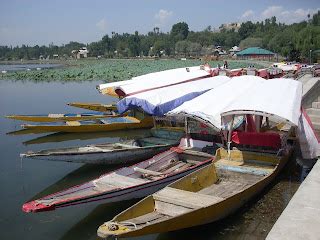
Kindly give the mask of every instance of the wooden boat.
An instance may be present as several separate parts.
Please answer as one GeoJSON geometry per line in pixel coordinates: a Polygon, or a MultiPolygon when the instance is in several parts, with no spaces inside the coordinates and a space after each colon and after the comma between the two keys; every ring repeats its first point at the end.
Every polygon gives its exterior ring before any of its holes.
{"type": "Polygon", "coordinates": [[[156,191],[164,187],[168,184],[208,164],[213,160],[213,156],[205,153],[197,152],[180,148],[173,148],[151,158],[132,166],[121,168],[113,172],[105,174],[96,179],[80,185],[44,197],[24,204],[22,208],[23,212],[36,212],[53,210],[57,208],[97,201],[105,203],[125,200],[143,197],[156,191]]]}
{"type": "Polygon", "coordinates": [[[152,117],[148,116],[145,117],[140,120],[134,117],[124,116],[126,117],[119,117],[99,119],[94,120],[78,121],[57,122],[42,124],[43,125],[37,124],[32,125],[30,124],[24,124],[20,126],[24,129],[29,129],[36,130],[44,132],[88,132],[109,131],[120,130],[124,129],[145,128],[149,128],[153,126],[153,121],[152,117]]]}
{"type": "Polygon", "coordinates": [[[77,113],[57,114],[50,114],[30,115],[9,115],[5,117],[7,118],[24,121],[41,122],[47,122],[68,121],[77,121],[84,120],[99,119],[109,117],[119,117],[119,116],[116,112],[112,111],[109,113],[96,112],[90,113],[77,113]]]}
{"type": "MultiPolygon", "coordinates": [[[[128,130],[119,130],[108,132],[103,132],[81,133],[60,133],[62,132],[48,134],[48,135],[36,137],[32,139],[23,142],[24,145],[41,144],[45,143],[60,142],[76,140],[84,140],[104,138],[112,137],[114,138],[116,137],[121,139],[122,140],[127,140],[135,138],[140,138],[150,136],[150,134],[149,129],[132,129],[128,130]]],[[[19,131],[7,133],[12,135],[23,134],[24,131],[31,131],[29,130],[21,130],[19,131]]]]}
{"type": "Polygon", "coordinates": [[[112,143],[89,145],[82,147],[73,147],[53,149],[43,150],[35,152],[29,151],[19,155],[22,157],[34,159],[62,161],[80,163],[103,164],[126,164],[135,162],[142,159],[146,159],[151,157],[170,148],[179,144],[180,140],[184,133],[182,129],[171,128],[157,128],[151,130],[152,136],[124,141],[116,143],[112,143]]]}
{"type": "Polygon", "coordinates": [[[67,105],[79,108],[81,108],[95,111],[104,112],[112,112],[117,110],[117,108],[115,104],[110,104],[92,103],[74,102],[70,103],[67,103],[67,105]]]}
{"type": "Polygon", "coordinates": [[[204,224],[216,221],[225,217],[236,210],[258,193],[271,182],[287,162],[289,154],[278,156],[275,154],[265,154],[249,152],[244,152],[237,150],[231,150],[230,155],[223,149],[219,149],[216,154],[215,158],[215,162],[200,169],[184,177],[161,190],[147,197],[100,226],[97,232],[98,236],[103,238],[112,237],[129,237],[177,230],[204,224]]]}

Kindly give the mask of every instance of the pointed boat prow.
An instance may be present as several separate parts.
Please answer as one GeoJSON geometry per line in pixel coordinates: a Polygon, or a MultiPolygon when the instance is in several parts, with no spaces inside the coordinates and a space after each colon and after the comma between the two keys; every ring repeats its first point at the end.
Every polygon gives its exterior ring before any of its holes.
{"type": "Polygon", "coordinates": [[[38,212],[51,211],[55,209],[55,205],[48,205],[44,203],[37,202],[37,200],[36,200],[23,204],[22,209],[24,212],[29,213],[34,212],[38,212]]]}

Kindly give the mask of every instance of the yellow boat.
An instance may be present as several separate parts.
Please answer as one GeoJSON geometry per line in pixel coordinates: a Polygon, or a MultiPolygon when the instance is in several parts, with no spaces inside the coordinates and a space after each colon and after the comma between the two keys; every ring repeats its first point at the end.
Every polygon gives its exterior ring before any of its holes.
{"type": "Polygon", "coordinates": [[[254,152],[248,152],[237,150],[232,150],[228,151],[221,148],[216,151],[215,161],[211,164],[198,170],[184,177],[161,190],[147,197],[131,207],[119,214],[111,220],[101,225],[97,232],[98,236],[103,238],[110,237],[130,237],[156,233],[172,231],[205,224],[219,220],[234,212],[250,199],[264,189],[277,175],[286,163],[291,152],[291,150],[281,156],[274,154],[265,154],[254,152]]]}
{"type": "Polygon", "coordinates": [[[73,103],[68,103],[67,105],[79,108],[87,109],[95,111],[104,112],[112,112],[117,110],[116,104],[109,104],[93,103],[89,103],[75,102],[71,102],[73,103]]]}
{"type": "Polygon", "coordinates": [[[112,111],[111,113],[94,112],[92,113],[81,113],[77,114],[77,113],[58,114],[54,114],[24,115],[7,115],[6,118],[10,118],[11,119],[24,121],[41,122],[47,122],[68,121],[74,121],[87,120],[104,118],[109,117],[119,117],[119,115],[112,111]]]}
{"type": "Polygon", "coordinates": [[[115,88],[113,87],[108,87],[103,89],[99,92],[104,95],[108,95],[114,97],[118,97],[118,95],[115,91],[115,88]]]}
{"type": "Polygon", "coordinates": [[[134,117],[124,116],[126,117],[119,117],[99,119],[94,120],[80,121],[55,122],[43,124],[44,125],[38,125],[24,124],[20,126],[24,129],[34,130],[44,132],[90,132],[111,131],[127,129],[146,128],[151,128],[153,125],[153,118],[149,116],[144,117],[140,120],[134,117]]]}

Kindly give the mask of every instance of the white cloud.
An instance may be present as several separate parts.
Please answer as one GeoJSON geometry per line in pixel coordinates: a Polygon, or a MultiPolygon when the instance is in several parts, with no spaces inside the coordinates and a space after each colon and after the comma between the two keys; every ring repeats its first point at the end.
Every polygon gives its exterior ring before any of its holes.
{"type": "Polygon", "coordinates": [[[158,13],[154,14],[156,15],[154,16],[157,21],[156,26],[161,27],[165,26],[170,18],[173,14],[173,12],[171,11],[166,10],[162,9],[160,9],[158,13]]]}
{"type": "Polygon", "coordinates": [[[96,26],[99,30],[103,31],[106,31],[107,27],[107,22],[105,18],[101,19],[98,23],[97,21],[96,26]]]}
{"type": "Polygon", "coordinates": [[[307,17],[309,13],[312,18],[312,15],[316,13],[319,9],[320,8],[314,9],[306,9],[298,8],[300,9],[290,10],[284,9],[284,7],[282,6],[269,6],[259,14],[255,14],[252,10],[248,10],[244,12],[240,18],[240,20],[262,21],[273,16],[277,17],[277,22],[286,23],[286,24],[290,24],[307,20],[307,17]]]}
{"type": "Polygon", "coordinates": [[[264,19],[269,18],[273,16],[279,16],[283,10],[283,7],[281,6],[270,6],[261,13],[261,17],[264,19]]]}
{"type": "Polygon", "coordinates": [[[248,19],[253,17],[254,15],[254,11],[252,10],[248,10],[242,14],[241,18],[244,19],[248,19]]]}

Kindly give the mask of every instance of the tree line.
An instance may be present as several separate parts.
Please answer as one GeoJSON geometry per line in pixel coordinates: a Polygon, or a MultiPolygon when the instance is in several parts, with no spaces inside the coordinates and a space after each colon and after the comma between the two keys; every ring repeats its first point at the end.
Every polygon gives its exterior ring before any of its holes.
{"type": "Polygon", "coordinates": [[[70,57],[72,50],[77,50],[84,46],[88,48],[90,57],[118,58],[152,56],[160,56],[175,57],[179,56],[192,57],[196,57],[215,54],[215,46],[220,46],[227,50],[234,46],[238,46],[242,49],[249,47],[260,47],[268,49],[292,61],[293,60],[299,61],[308,59],[311,52],[320,48],[320,10],[312,16],[308,15],[308,20],[288,25],[277,21],[276,17],[272,17],[263,21],[253,23],[252,21],[243,22],[237,32],[234,29],[228,30],[221,28],[220,32],[212,31],[210,26],[203,30],[197,32],[189,30],[188,24],[184,22],[180,22],[173,25],[170,32],[166,33],[161,32],[159,28],[156,27],[151,31],[146,34],[140,34],[137,30],[132,34],[126,33],[120,34],[112,31],[111,36],[105,35],[101,40],[88,44],[84,44],[77,42],[71,42],[61,46],[57,46],[52,43],[48,46],[29,46],[25,45],[13,47],[11,46],[0,46],[0,60],[37,59],[41,56],[46,59],[49,56],[58,55],[66,58],[70,57]]]}

